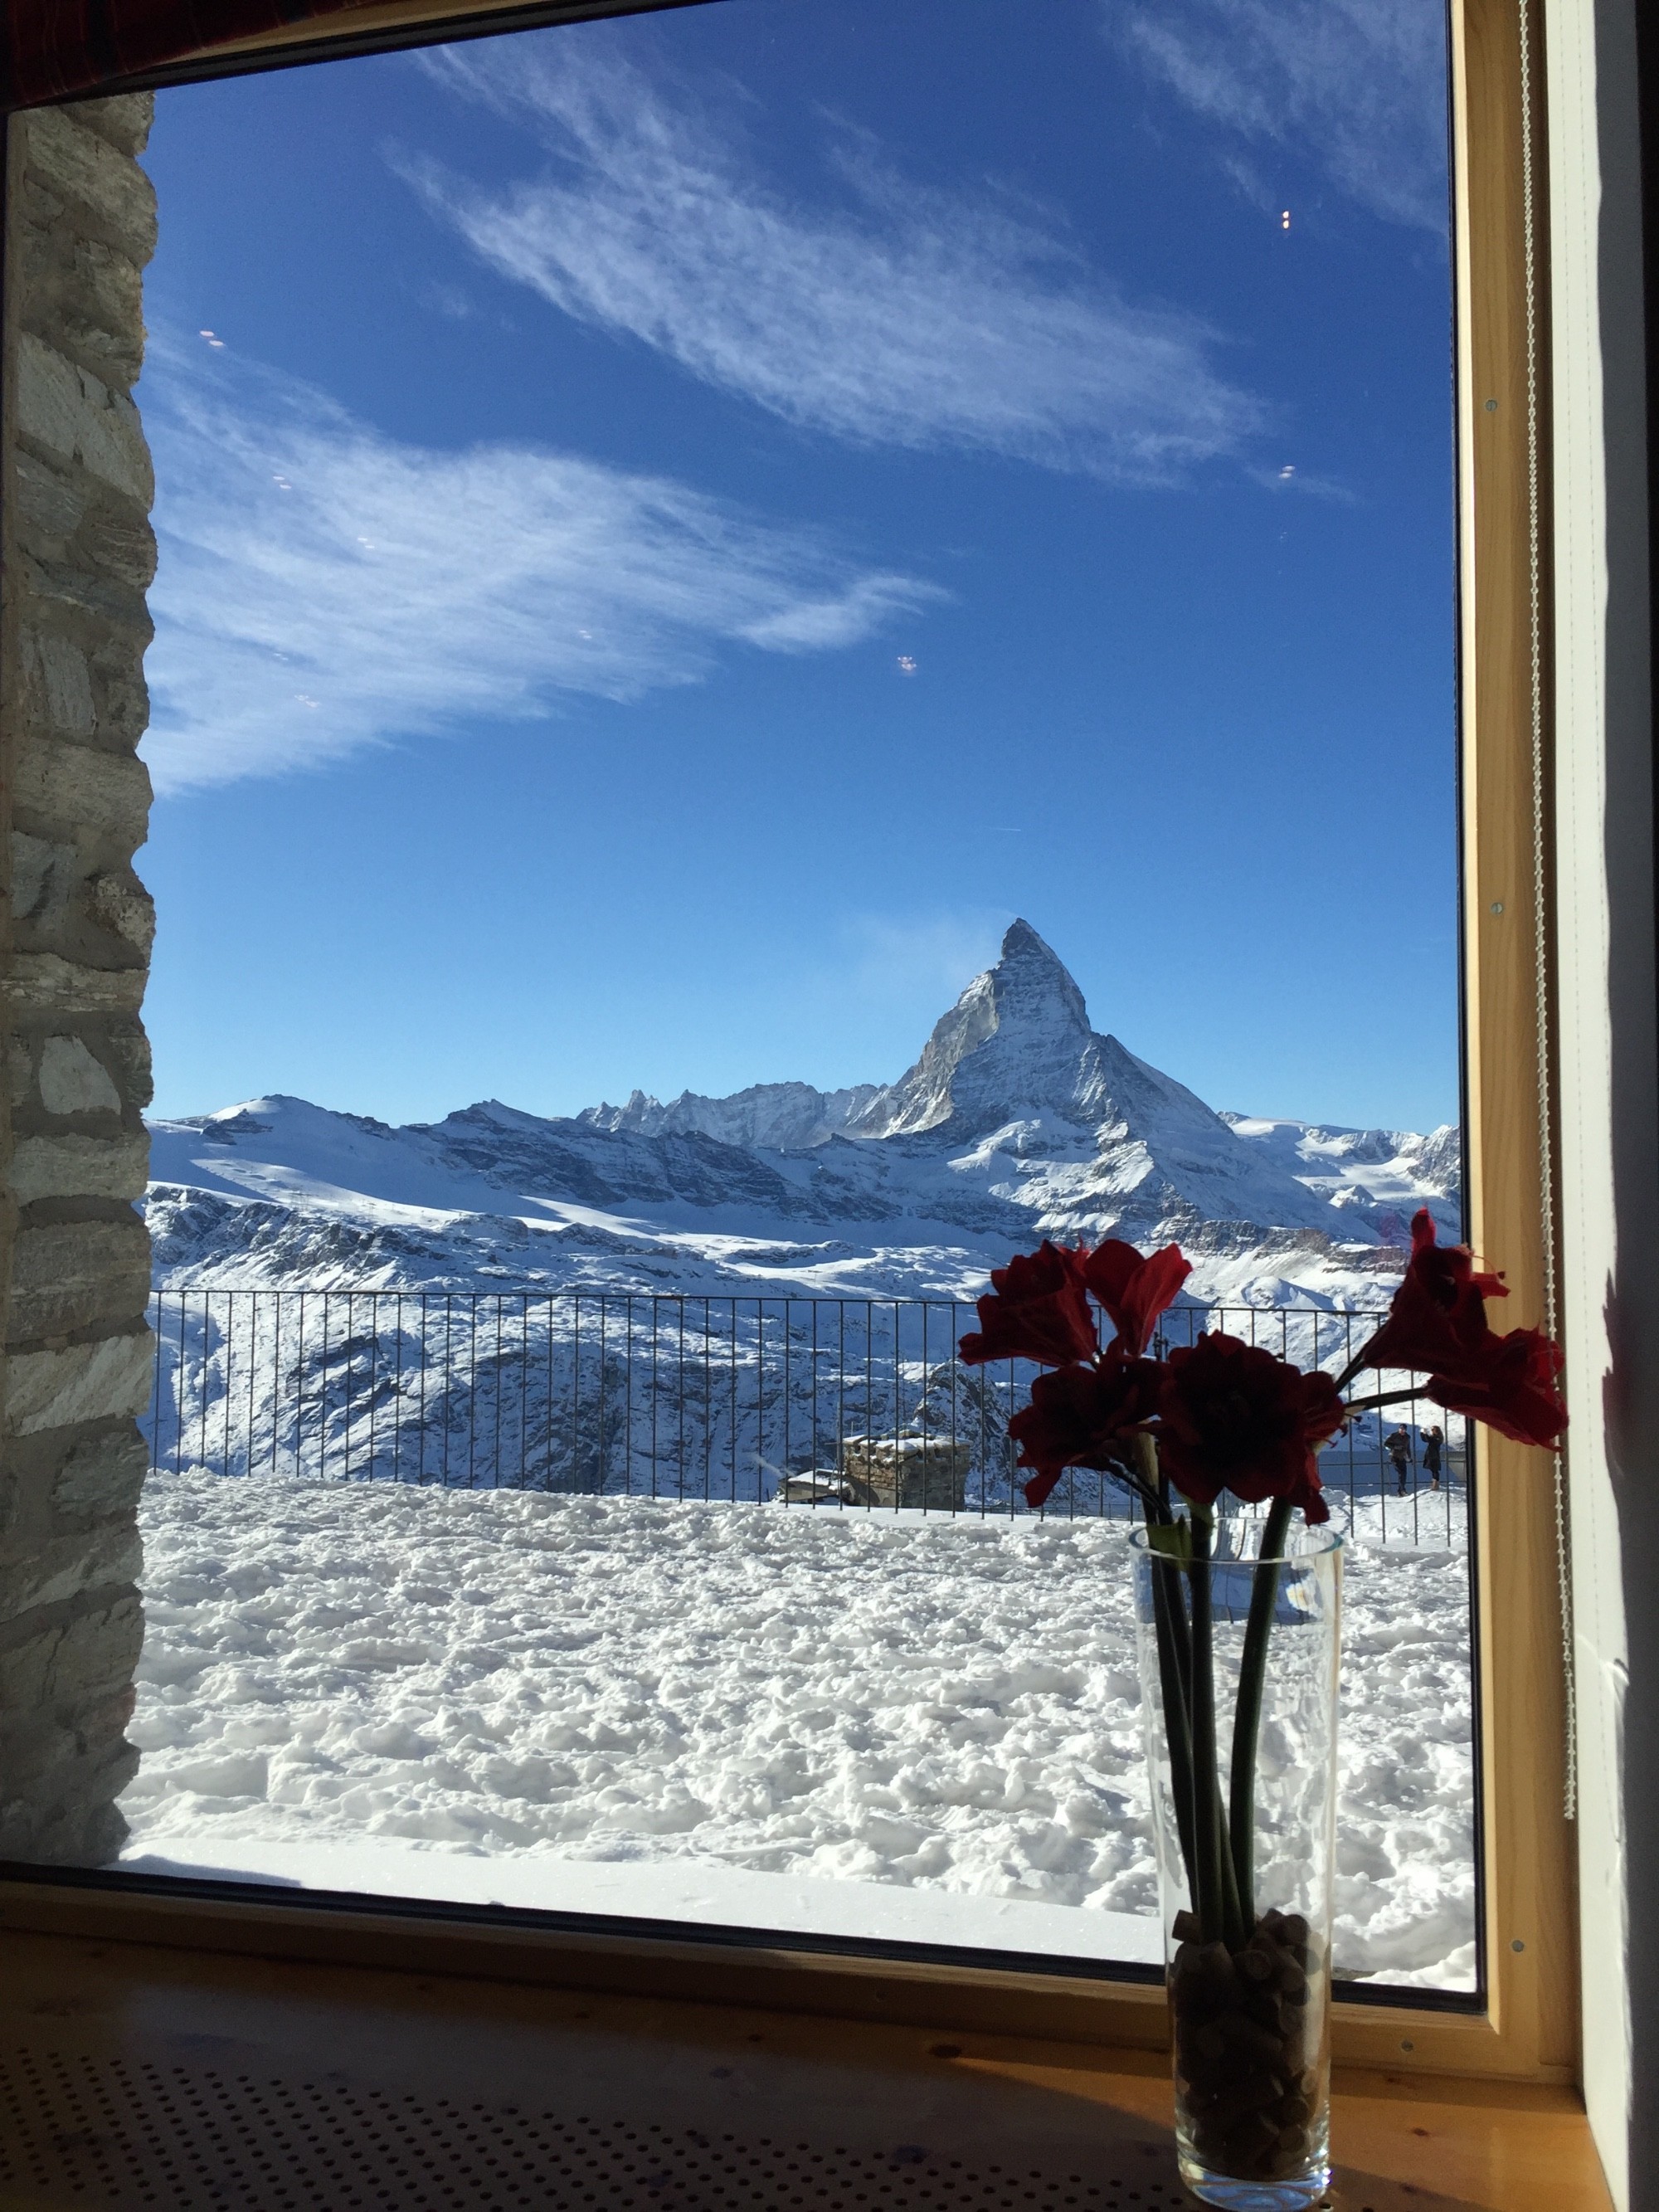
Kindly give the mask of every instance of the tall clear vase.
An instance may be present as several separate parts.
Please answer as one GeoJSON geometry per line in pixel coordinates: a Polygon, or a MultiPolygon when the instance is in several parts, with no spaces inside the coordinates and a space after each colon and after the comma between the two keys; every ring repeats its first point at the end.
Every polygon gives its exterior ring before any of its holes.
{"type": "Polygon", "coordinates": [[[1329,2185],[1329,2019],[1341,1540],[1327,1529],[1295,1525],[1273,1555],[1260,1555],[1266,1521],[1218,1522],[1207,1558],[1178,1559],[1155,1548],[1152,1530],[1133,1531],[1139,1651],[1174,2046],[1177,2148],[1182,2179],[1202,2202],[1236,2212],[1305,2212],[1329,2185]],[[1244,1682],[1245,1729],[1238,1728],[1241,1679],[1244,1682]],[[1247,1726],[1259,1686],[1259,1723],[1247,1726]]]}

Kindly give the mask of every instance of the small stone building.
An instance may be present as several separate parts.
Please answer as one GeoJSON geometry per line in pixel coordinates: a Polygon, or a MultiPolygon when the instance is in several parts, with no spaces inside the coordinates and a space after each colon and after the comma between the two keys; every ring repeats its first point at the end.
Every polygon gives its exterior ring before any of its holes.
{"type": "Polygon", "coordinates": [[[858,1502],[872,1505],[956,1512],[964,1510],[966,1482],[971,1462],[971,1447],[966,1443],[927,1435],[890,1437],[852,1437],[843,1440],[841,1471],[858,1502]]]}

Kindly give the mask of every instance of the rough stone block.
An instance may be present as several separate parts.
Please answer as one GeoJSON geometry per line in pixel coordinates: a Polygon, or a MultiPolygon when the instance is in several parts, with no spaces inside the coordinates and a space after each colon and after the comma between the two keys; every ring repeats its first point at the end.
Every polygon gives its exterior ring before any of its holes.
{"type": "Polygon", "coordinates": [[[113,1417],[137,1417],[148,1406],[153,1385],[154,1338],[145,1328],[131,1334],[106,1337],[93,1344],[68,1346],[63,1350],[13,1353],[9,1360],[7,1416],[9,1425],[19,1436],[113,1417]]]}
{"type": "Polygon", "coordinates": [[[61,268],[64,237],[58,228],[66,211],[64,199],[50,191],[38,173],[25,169],[21,186],[8,212],[12,218],[11,242],[18,250],[18,268],[23,282],[20,295],[23,299],[49,301],[61,268]]]}
{"type": "Polygon", "coordinates": [[[39,1080],[41,1100],[47,1112],[56,1115],[120,1110],[120,1094],[110,1074],[79,1036],[61,1034],[47,1036],[40,1051],[39,1080]]]}
{"type": "Polygon", "coordinates": [[[88,626],[118,639],[135,656],[146,649],[154,635],[154,624],[143,593],[94,566],[82,550],[70,549],[54,557],[24,548],[19,570],[27,594],[49,615],[76,626],[88,626]]]}
{"type": "Polygon", "coordinates": [[[135,1521],[128,1517],[109,1521],[92,1530],[78,1529],[18,1548],[17,1556],[8,1557],[0,1550],[0,1619],[17,1616],[30,1609],[61,1604],[88,1591],[137,1583],[143,1566],[143,1545],[135,1521]]]}
{"type": "Polygon", "coordinates": [[[137,381],[143,368],[143,349],[125,338],[121,332],[106,330],[100,321],[81,314],[65,315],[55,333],[63,347],[103,382],[117,390],[129,388],[137,381]]]}
{"type": "Polygon", "coordinates": [[[70,1455],[52,1486],[52,1505],[54,1515],[63,1522],[92,1523],[107,1518],[118,1518],[135,1514],[148,1470],[149,1452],[138,1430],[131,1427],[80,1443],[70,1455]]]}
{"type": "Polygon", "coordinates": [[[157,552],[155,536],[146,523],[100,517],[95,520],[82,540],[88,556],[101,570],[136,590],[146,591],[155,575],[157,552]]]}
{"type": "Polygon", "coordinates": [[[103,380],[121,389],[130,388],[142,366],[144,334],[142,308],[143,274],[129,256],[98,240],[88,238],[75,242],[71,277],[66,289],[70,312],[64,315],[64,341],[70,349],[84,354],[89,337],[94,350],[107,353],[112,371],[103,380]]]}
{"type": "Polygon", "coordinates": [[[149,1297],[149,1241],[144,1224],[137,1213],[125,1210],[118,1218],[26,1224],[17,1231],[13,1249],[9,1330],[15,1344],[90,1330],[100,1323],[131,1322],[143,1315],[149,1297]]]}
{"type": "Polygon", "coordinates": [[[18,750],[15,805],[37,830],[44,823],[62,827],[73,835],[101,834],[135,849],[145,839],[152,787],[143,763],[131,754],[47,740],[32,733],[18,750]]]}
{"type": "Polygon", "coordinates": [[[7,1790],[44,1812],[88,1802],[88,1784],[113,1766],[120,1765],[131,1778],[134,1748],[122,1741],[136,1701],[131,1690],[110,1686],[38,1714],[0,1717],[0,1778],[7,1790]]]}
{"type": "Polygon", "coordinates": [[[31,111],[27,118],[26,157],[27,167],[53,196],[68,205],[76,205],[141,266],[154,254],[157,231],[155,194],[145,173],[66,108],[31,111]]]}
{"type": "Polygon", "coordinates": [[[71,1719],[52,1711],[0,1716],[0,1782],[11,1805],[31,1805],[38,1814],[59,1809],[70,1778],[84,1759],[87,1747],[71,1719]]]}
{"type": "Polygon", "coordinates": [[[150,895],[131,870],[103,872],[89,879],[87,889],[87,905],[89,916],[100,928],[108,931],[147,961],[154,939],[155,925],[155,905],[150,895]]]}
{"type": "Polygon", "coordinates": [[[6,1058],[10,1099],[14,1113],[32,1101],[33,1095],[34,1063],[27,1038],[14,1034],[8,1042],[6,1058]]]}
{"type": "Polygon", "coordinates": [[[43,1199],[104,1198],[135,1200],[143,1194],[148,1171],[149,1140],[145,1134],[123,1131],[111,1137],[58,1133],[22,1136],[15,1145],[9,1183],[16,1204],[24,1206],[43,1199]]]}
{"type": "Polygon", "coordinates": [[[136,1015],[143,998],[147,973],[142,965],[113,969],[94,968],[51,952],[15,952],[10,963],[14,1011],[62,1018],[128,1017],[136,1015]]]}
{"type": "Polygon", "coordinates": [[[143,1644],[143,1614],[136,1590],[118,1595],[110,1603],[58,1619],[49,1614],[38,1627],[27,1618],[8,1626],[0,1651],[0,1713],[16,1716],[45,1711],[63,1705],[119,1696],[127,1688],[143,1644]]]}
{"type": "Polygon", "coordinates": [[[96,727],[90,672],[85,653],[74,642],[46,631],[32,630],[25,635],[23,653],[25,670],[38,682],[40,701],[45,720],[54,732],[70,738],[92,738],[96,727]]]}
{"type": "MultiPolygon", "coordinates": [[[[129,1760],[132,1747],[122,1741],[135,1701],[131,1685],[112,1680],[81,1694],[26,1710],[0,1709],[0,1802],[14,1794],[33,1802],[38,1813],[46,1813],[86,1801],[88,1783],[112,1764],[129,1760]]],[[[32,1615],[36,1630],[64,1611],[58,1607],[53,1613],[32,1615]]],[[[89,1619],[98,1608],[82,1602],[80,1611],[89,1619]]]]}
{"type": "Polygon", "coordinates": [[[0,1545],[14,1538],[20,1528],[31,1526],[38,1530],[43,1524],[43,1517],[39,1510],[40,1486],[33,1471],[20,1470],[15,1464],[0,1464],[0,1545]]]}
{"type": "Polygon", "coordinates": [[[19,335],[16,359],[16,419],[20,434],[39,443],[53,459],[82,465],[92,476],[148,511],[154,499],[153,469],[134,403],[27,330],[19,335]]]}
{"type": "Polygon", "coordinates": [[[108,1059],[114,1068],[126,1103],[142,1109],[149,1106],[153,1096],[152,1059],[149,1040],[137,1021],[112,1026],[107,1030],[106,1039],[108,1059]]]}
{"type": "Polygon", "coordinates": [[[97,1867],[111,1863],[118,1856],[131,1831],[113,1802],[137,1770],[138,1753],[123,1742],[95,1760],[84,1758],[75,1769],[52,1775],[49,1794],[19,1798],[0,1811],[0,1858],[56,1866],[97,1867]]]}
{"type": "Polygon", "coordinates": [[[11,836],[13,916],[18,920],[28,919],[40,927],[50,930],[61,924],[75,875],[76,854],[71,846],[15,831],[11,836]]]}
{"type": "Polygon", "coordinates": [[[100,97],[76,103],[67,111],[76,119],[104,137],[122,154],[133,158],[144,151],[153,122],[155,95],[150,92],[100,97]]]}
{"type": "Polygon", "coordinates": [[[98,734],[104,742],[137,744],[149,726],[149,700],[140,654],[117,639],[103,652],[94,654],[93,673],[98,734]]]}
{"type": "MultiPolygon", "coordinates": [[[[16,498],[22,544],[29,550],[72,539],[87,512],[88,495],[72,475],[21,449],[15,458],[16,498]]],[[[27,640],[24,646],[27,668],[27,640]]]]}

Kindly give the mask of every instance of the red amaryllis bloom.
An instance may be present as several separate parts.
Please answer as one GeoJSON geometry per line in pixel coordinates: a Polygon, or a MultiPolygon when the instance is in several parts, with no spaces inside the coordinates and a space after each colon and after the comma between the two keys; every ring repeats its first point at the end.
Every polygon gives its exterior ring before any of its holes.
{"type": "Polygon", "coordinates": [[[1107,1313],[1115,1328],[1117,1343],[1124,1355],[1138,1356],[1145,1352],[1156,1318],[1170,1305],[1193,1269],[1176,1245],[1171,1244],[1148,1256],[1122,1240],[1109,1239],[1088,1255],[1084,1269],[1086,1286],[1107,1313]]]}
{"type": "Polygon", "coordinates": [[[1010,1419],[1009,1435],[1020,1444],[1019,1465],[1037,1470],[1024,1492],[1033,1510],[1043,1504],[1066,1465],[1103,1469],[1130,1464],[1131,1437],[1156,1414],[1163,1370],[1158,1361],[1109,1357],[1100,1364],[1069,1365],[1034,1379],[1030,1403],[1010,1419]]]}
{"type": "Polygon", "coordinates": [[[1024,1358],[1054,1367],[1095,1358],[1099,1348],[1084,1286],[1085,1248],[1072,1250],[1045,1241],[1036,1255],[1015,1256],[1006,1267],[992,1271],[993,1293],[977,1301],[981,1328],[962,1338],[957,1354],[965,1364],[976,1364],[1003,1358],[1024,1358]]]}
{"type": "Polygon", "coordinates": [[[1188,1498],[1208,1506],[1224,1487],[1248,1503],[1288,1497],[1310,1523],[1327,1520],[1313,1448],[1334,1435],[1344,1421],[1346,1410],[1331,1377],[1322,1371],[1304,1373],[1268,1352],[1220,1333],[1208,1333],[1189,1349],[1174,1350],[1168,1359],[1159,1401],[1161,1460],[1170,1478],[1188,1498]]]}
{"type": "Polygon", "coordinates": [[[1567,1415],[1556,1380],[1565,1363],[1560,1349],[1540,1331],[1519,1328],[1502,1337],[1492,1334],[1484,1364],[1478,1376],[1467,1369],[1455,1376],[1433,1376],[1426,1392],[1441,1407],[1477,1419],[1517,1442],[1545,1447],[1552,1446],[1567,1425],[1567,1415]]]}
{"type": "Polygon", "coordinates": [[[1432,1215],[1424,1208],[1413,1218],[1413,1255],[1388,1318],[1364,1352],[1364,1364],[1369,1367],[1425,1372],[1445,1377],[1478,1379],[1489,1358],[1489,1342],[1497,1342],[1486,1321],[1484,1297],[1509,1295],[1499,1274],[1477,1272],[1469,1249],[1463,1246],[1438,1247],[1432,1215]]]}

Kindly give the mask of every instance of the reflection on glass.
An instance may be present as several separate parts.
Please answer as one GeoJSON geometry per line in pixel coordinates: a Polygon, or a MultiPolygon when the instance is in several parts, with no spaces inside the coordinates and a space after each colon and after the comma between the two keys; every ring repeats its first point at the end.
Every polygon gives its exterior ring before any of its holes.
{"type": "MultiPolygon", "coordinates": [[[[1003,1429],[1024,1377],[954,1362],[988,1268],[1039,1237],[1179,1239],[1198,1267],[1169,1328],[1223,1325],[1334,1367],[1396,1282],[1413,1209],[1459,1228],[1443,29],[1427,3],[1382,52],[1361,27],[1304,52],[1294,0],[1234,30],[1210,12],[928,0],[788,9],[734,3],[164,94],[149,159],[162,209],[142,404],[159,478],[151,876],[165,923],[149,1006],[160,1076],[152,1188],[157,1355],[130,1867],[1151,1964],[1161,1959],[1122,1499],[1091,1476],[1025,1510],[1003,1429]]],[[[1349,1540],[1346,1662],[1368,1685],[1344,1717],[1335,1907],[1338,1972],[1460,1990],[1475,1980],[1465,1443],[1425,1417],[1351,1431],[1329,1465],[1349,1540]]]]}

